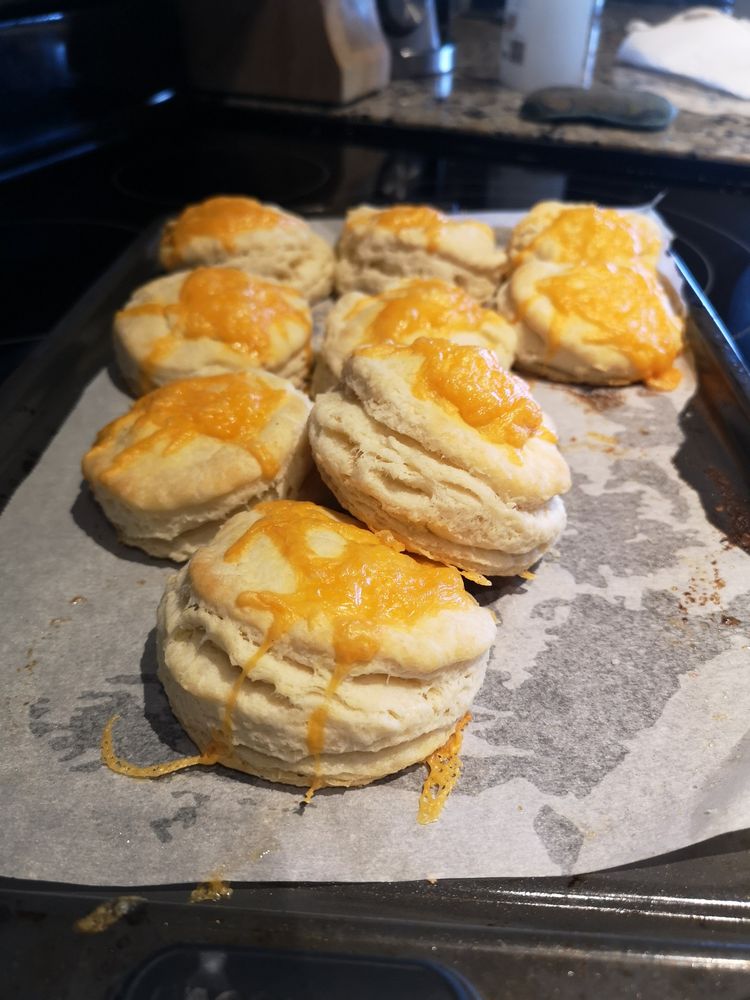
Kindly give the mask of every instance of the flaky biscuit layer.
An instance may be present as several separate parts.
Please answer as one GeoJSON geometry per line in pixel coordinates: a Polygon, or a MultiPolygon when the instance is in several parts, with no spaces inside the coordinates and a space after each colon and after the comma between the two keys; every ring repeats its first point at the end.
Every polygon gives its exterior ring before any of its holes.
{"type": "Polygon", "coordinates": [[[513,229],[508,245],[508,253],[513,268],[526,260],[534,259],[557,263],[577,263],[591,256],[612,263],[639,263],[652,269],[656,268],[662,248],[662,234],[655,221],[641,213],[605,209],[593,204],[544,201],[536,204],[513,229]],[[572,221],[569,228],[561,224],[563,215],[572,221]],[[575,241],[573,246],[566,242],[566,238],[575,241]],[[572,225],[573,218],[577,219],[578,226],[572,225]]]}
{"type": "MultiPolygon", "coordinates": [[[[287,309],[275,315],[267,311],[262,317],[262,329],[267,341],[262,359],[253,350],[244,350],[233,343],[231,337],[206,336],[186,338],[179,334],[179,324],[169,311],[179,303],[181,289],[192,272],[180,272],[150,281],[138,289],[114,318],[114,347],[118,365],[128,386],[136,395],[180,379],[250,370],[260,367],[290,381],[299,389],[307,382],[311,360],[310,341],[312,321],[307,301],[291,287],[261,279],[262,283],[273,284],[287,309]]],[[[241,260],[229,268],[223,265],[220,270],[236,270],[246,275],[250,282],[256,277],[241,260]]]]}
{"type": "Polygon", "coordinates": [[[255,371],[226,377],[239,382],[258,379],[281,399],[256,436],[268,468],[239,444],[198,433],[179,441],[179,431],[168,440],[169,429],[151,423],[147,415],[139,420],[135,409],[102,431],[98,440],[83,459],[83,475],[122,541],[158,557],[182,561],[210,539],[229,516],[262,500],[295,496],[311,466],[306,426],[311,403],[287,381],[266,372],[255,371]]]}
{"type": "Polygon", "coordinates": [[[268,227],[250,228],[235,235],[229,245],[209,233],[195,232],[183,245],[175,246],[173,235],[182,215],[166,224],[160,244],[160,260],[165,269],[174,270],[223,263],[238,264],[256,273],[296,288],[311,302],[321,301],[330,294],[333,282],[334,252],[330,245],[313,231],[304,219],[273,205],[264,205],[261,207],[278,216],[279,224],[268,227]]]}
{"type": "MultiPolygon", "coordinates": [[[[335,304],[327,316],[324,339],[317,359],[313,386],[316,393],[333,386],[340,376],[345,361],[356,348],[373,341],[369,331],[397,295],[402,294],[405,298],[410,290],[422,282],[406,279],[389,286],[385,295],[371,296],[355,291],[343,295],[335,304]]],[[[480,322],[468,322],[462,326],[459,319],[453,320],[450,328],[438,334],[456,343],[490,348],[503,366],[509,369],[514,361],[517,336],[515,327],[494,311],[486,309],[481,312],[480,322]]],[[[422,326],[416,324],[407,336],[397,335],[398,343],[410,343],[419,336],[436,336],[427,318],[422,326]]],[[[418,300],[414,308],[418,311],[418,300]]]]}
{"type": "MultiPolygon", "coordinates": [[[[396,360],[367,357],[365,351],[348,359],[338,388],[316,397],[310,421],[310,436],[313,454],[322,476],[343,506],[375,530],[389,531],[407,548],[466,571],[487,575],[512,575],[528,568],[556,541],[565,526],[565,508],[559,496],[570,488],[570,473],[554,442],[536,433],[519,451],[487,440],[477,430],[429,400],[415,398],[412,387],[413,372],[396,360]]],[[[551,433],[549,420],[542,425],[551,433]]]]}
{"type": "MultiPolygon", "coordinates": [[[[211,543],[199,551],[188,566],[170,580],[158,612],[159,674],[177,717],[202,750],[220,735],[223,763],[270,780],[305,786],[316,780],[325,785],[361,785],[420,761],[443,743],[467,708],[481,683],[495,629],[491,614],[466,598],[466,606],[429,614],[408,628],[383,629],[375,655],[364,662],[354,664],[329,699],[326,694],[337,663],[331,630],[334,624],[314,608],[293,621],[265,654],[255,661],[269,627],[268,614],[242,603],[242,595],[259,588],[295,586],[292,568],[273,546],[249,552],[246,561],[226,563],[225,554],[258,518],[256,511],[234,517],[211,543]],[[310,719],[323,703],[327,706],[324,747],[318,758],[310,752],[308,742],[310,719]],[[231,737],[227,740],[226,710],[232,689],[246,664],[253,663],[241,684],[231,716],[231,737]]],[[[380,623],[362,621],[363,632],[371,635],[380,623]]]]}
{"type": "MultiPolygon", "coordinates": [[[[607,309],[615,325],[621,325],[618,316],[621,306],[615,296],[601,295],[596,309],[604,318],[586,318],[584,301],[581,313],[561,311],[545,290],[545,283],[575,270],[569,266],[531,259],[515,269],[498,294],[496,306],[516,327],[518,338],[516,365],[519,369],[559,381],[606,386],[628,385],[648,378],[651,373],[644,364],[643,357],[663,355],[662,371],[668,369],[677,354],[681,351],[684,322],[676,313],[659,277],[648,272],[617,265],[608,268],[607,280],[615,282],[619,273],[629,281],[628,271],[643,275],[644,283],[641,292],[646,305],[641,333],[637,328],[624,339],[608,329],[607,309]],[[657,310],[662,319],[657,320],[663,329],[658,349],[644,354],[644,348],[654,337],[655,323],[649,322],[648,309],[657,310]]],[[[583,273],[590,272],[591,267],[582,269],[583,273]]]]}
{"type": "Polygon", "coordinates": [[[382,293],[393,281],[409,277],[433,277],[457,284],[480,302],[490,302],[506,269],[506,255],[496,244],[492,231],[484,224],[471,221],[448,220],[434,239],[419,225],[395,232],[378,224],[379,210],[366,206],[361,206],[348,213],[338,246],[335,282],[339,294],[354,290],[375,294],[382,293]]]}

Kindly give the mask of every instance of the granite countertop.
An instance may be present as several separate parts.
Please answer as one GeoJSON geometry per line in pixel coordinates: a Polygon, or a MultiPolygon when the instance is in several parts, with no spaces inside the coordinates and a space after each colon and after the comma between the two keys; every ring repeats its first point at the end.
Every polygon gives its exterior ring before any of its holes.
{"type": "Polygon", "coordinates": [[[750,164],[750,102],[741,102],[687,82],[615,65],[615,54],[627,23],[632,17],[658,22],[676,14],[681,6],[609,2],[604,7],[595,73],[595,81],[663,92],[678,104],[701,108],[701,113],[684,109],[664,132],[646,132],[574,123],[553,125],[523,121],[518,114],[524,96],[501,85],[497,76],[500,26],[497,21],[461,18],[455,21],[456,71],[449,77],[395,81],[383,90],[343,107],[327,107],[246,97],[231,100],[246,108],[334,119],[354,125],[382,126],[497,138],[526,144],[588,147],[739,166],[750,164]],[[744,114],[737,111],[741,104],[748,108],[744,114]]]}

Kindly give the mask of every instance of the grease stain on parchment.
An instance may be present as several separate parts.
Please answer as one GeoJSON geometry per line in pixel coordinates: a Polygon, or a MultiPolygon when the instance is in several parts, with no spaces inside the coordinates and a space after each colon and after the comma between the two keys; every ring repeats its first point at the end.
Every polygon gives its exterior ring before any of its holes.
{"type": "Polygon", "coordinates": [[[63,707],[46,696],[39,697],[29,705],[29,729],[35,737],[43,738],[61,763],[69,763],[68,770],[87,772],[101,768],[100,750],[101,738],[105,723],[116,713],[122,720],[118,728],[118,746],[132,763],[140,765],[194,752],[193,745],[172,713],[162,686],[156,675],[155,634],[153,630],[147,638],[141,658],[140,672],[117,674],[102,678],[103,690],[83,689],[71,707],[63,707]]]}
{"type": "Polygon", "coordinates": [[[543,844],[552,862],[560,867],[563,874],[571,870],[577,861],[584,839],[583,833],[571,820],[559,813],[549,805],[544,805],[539,810],[533,821],[533,829],[543,844]]]}
{"type": "Polygon", "coordinates": [[[705,661],[730,646],[728,630],[708,630],[702,620],[678,621],[678,598],[673,593],[660,591],[647,593],[639,610],[629,610],[622,603],[614,616],[611,602],[595,594],[579,594],[570,602],[547,602],[533,611],[542,620],[556,603],[567,605],[565,622],[551,627],[556,641],[538,654],[531,675],[515,689],[508,689],[503,670],[488,673],[474,713],[476,734],[496,750],[497,756],[465,757],[460,793],[476,795],[500,783],[523,777],[540,791],[558,796],[568,793],[581,797],[588,795],[628,754],[628,741],[644,728],[654,725],[679,685],[679,676],[701,666],[705,661]],[[482,709],[491,708],[492,724],[484,724],[482,709]],[[586,658],[581,656],[580,637],[586,636],[586,658]]]}
{"type": "Polygon", "coordinates": [[[171,793],[173,798],[182,802],[172,815],[160,817],[150,821],[149,825],[159,841],[164,844],[171,842],[178,830],[189,830],[195,826],[199,818],[200,811],[210,800],[209,795],[188,790],[179,790],[171,793]]]}

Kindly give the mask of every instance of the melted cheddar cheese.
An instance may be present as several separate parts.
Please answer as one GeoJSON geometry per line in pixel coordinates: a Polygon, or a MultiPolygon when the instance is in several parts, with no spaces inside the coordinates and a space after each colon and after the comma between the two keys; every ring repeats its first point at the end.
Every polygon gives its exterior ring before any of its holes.
{"type": "Polygon", "coordinates": [[[295,224],[296,220],[251,198],[231,196],[212,197],[198,204],[189,206],[166,227],[162,243],[163,252],[174,261],[179,261],[192,240],[198,238],[210,238],[218,241],[228,254],[237,251],[237,238],[247,231],[273,229],[281,225],[295,224]]]}
{"type": "Polygon", "coordinates": [[[296,307],[283,287],[264,281],[233,268],[200,268],[190,273],[181,287],[177,304],[166,310],[174,309],[174,321],[173,332],[186,339],[208,338],[223,341],[237,351],[250,355],[260,363],[268,358],[269,330],[283,331],[281,324],[287,321],[301,324],[309,329],[310,322],[304,311],[296,307]]]}
{"type": "Polygon", "coordinates": [[[554,260],[561,263],[582,264],[595,263],[599,264],[635,262],[641,256],[653,257],[658,254],[659,244],[656,238],[649,239],[650,233],[633,217],[611,209],[603,209],[593,204],[563,209],[531,242],[525,250],[533,252],[540,243],[552,241],[555,246],[554,260]]]}
{"type": "Polygon", "coordinates": [[[628,357],[641,379],[648,381],[662,376],[670,369],[681,348],[680,323],[669,311],[655,276],[644,268],[597,264],[573,269],[538,281],[537,290],[552,303],[556,314],[551,328],[548,347],[551,354],[557,348],[564,327],[571,318],[577,318],[589,325],[585,338],[588,343],[610,345],[628,357]]]}
{"type": "Polygon", "coordinates": [[[427,206],[415,205],[399,205],[380,211],[369,217],[378,228],[385,229],[398,235],[410,230],[422,231],[426,238],[428,249],[435,251],[444,232],[452,226],[469,224],[486,233],[494,240],[494,235],[491,227],[483,223],[472,220],[468,222],[451,221],[438,211],[427,206]]]}
{"type": "Polygon", "coordinates": [[[113,727],[120,717],[115,714],[106,722],[102,735],[100,744],[101,760],[111,771],[125,776],[142,779],[152,779],[164,776],[194,766],[209,766],[217,763],[220,758],[220,751],[217,745],[211,745],[202,754],[185,757],[162,763],[142,766],[133,764],[125,760],[115,752],[113,740],[113,727]]]}
{"type": "Polygon", "coordinates": [[[120,920],[128,916],[144,905],[146,901],[143,896],[131,895],[122,895],[107,900],[95,907],[91,912],[75,921],[73,926],[77,932],[88,934],[98,934],[106,931],[120,920]]]}
{"type": "Polygon", "coordinates": [[[225,562],[237,563],[260,537],[270,541],[295,574],[296,586],[292,592],[246,591],[237,596],[237,607],[264,611],[270,616],[262,649],[267,650],[298,621],[324,622],[331,632],[334,667],[319,706],[313,710],[308,725],[307,743],[310,754],[319,757],[325,745],[325,726],[332,696],[355,664],[368,664],[378,653],[384,628],[408,628],[424,617],[452,608],[467,608],[475,602],[464,590],[460,574],[454,569],[421,562],[390,547],[365,528],[335,519],[328,511],[308,502],[276,501],[259,504],[254,510],[263,515],[226,551],[225,562]]]}
{"type": "MultiPolygon", "coordinates": [[[[236,597],[237,608],[259,610],[267,615],[268,625],[261,645],[241,670],[224,705],[224,725],[203,753],[169,762],[142,767],[128,763],[116,754],[111,737],[115,716],[106,724],[101,743],[102,762],[118,773],[138,778],[153,778],[189,767],[231,761],[233,710],[241,684],[261,657],[299,621],[329,628],[333,650],[333,669],[319,702],[308,719],[307,750],[318,762],[325,748],[325,730],[331,703],[340,684],[355,666],[368,664],[379,652],[385,629],[408,629],[424,618],[448,610],[473,608],[475,601],[464,589],[459,571],[410,557],[357,524],[340,520],[327,510],[309,502],[277,500],[258,504],[254,511],[261,516],[225,550],[224,561],[233,565],[253,556],[253,545],[271,543],[291,570],[295,582],[292,590],[245,590],[236,597]]],[[[432,822],[437,816],[459,773],[460,732],[469,720],[468,714],[459,722],[451,739],[426,761],[431,770],[420,800],[420,822],[432,822]]],[[[306,796],[307,802],[323,783],[316,774],[306,796]]]]}
{"type": "Polygon", "coordinates": [[[286,339],[291,325],[299,326],[306,332],[308,341],[311,333],[311,319],[308,311],[296,304],[297,296],[291,290],[230,267],[200,267],[189,273],[181,285],[176,303],[145,303],[125,308],[118,315],[124,319],[151,315],[163,317],[168,324],[169,332],[155,341],[142,365],[148,385],[154,369],[184,340],[210,339],[222,343],[254,364],[262,366],[269,361],[272,336],[286,339]]]}
{"type": "Polygon", "coordinates": [[[436,279],[414,279],[387,291],[376,297],[366,297],[357,302],[348,314],[347,319],[352,319],[376,302],[380,307],[361,332],[360,343],[409,343],[418,336],[441,337],[447,338],[458,332],[481,332],[486,323],[503,323],[497,313],[483,308],[469,295],[458,286],[436,279]]]}
{"type": "Polygon", "coordinates": [[[463,738],[463,730],[471,719],[470,713],[466,713],[458,723],[448,740],[425,760],[428,771],[424,781],[420,797],[417,817],[420,824],[424,825],[434,822],[438,819],[448,797],[460,777],[461,763],[459,756],[463,738]]]}
{"type": "Polygon", "coordinates": [[[504,369],[490,350],[472,346],[458,345],[444,340],[421,338],[408,346],[389,345],[362,348],[358,355],[377,358],[400,357],[405,359],[416,357],[420,362],[411,388],[416,398],[433,402],[477,431],[489,442],[508,446],[515,451],[521,449],[532,436],[538,435],[547,440],[555,440],[553,435],[543,427],[543,412],[531,396],[525,383],[504,369]]]}
{"type": "Polygon", "coordinates": [[[125,468],[143,454],[156,453],[167,455],[179,450],[198,436],[204,436],[242,448],[254,457],[260,466],[263,478],[271,478],[278,470],[278,462],[257,438],[286,396],[286,391],[270,387],[265,381],[247,374],[237,374],[188,379],[172,383],[150,393],[138,400],[128,413],[105,426],[99,433],[88,457],[104,449],[114,448],[126,441],[101,476],[103,483],[111,482],[125,468]]]}
{"type": "Polygon", "coordinates": [[[190,892],[189,903],[208,902],[219,902],[232,896],[234,891],[231,885],[226,882],[218,874],[211,877],[205,881],[197,884],[195,888],[190,892]]]}

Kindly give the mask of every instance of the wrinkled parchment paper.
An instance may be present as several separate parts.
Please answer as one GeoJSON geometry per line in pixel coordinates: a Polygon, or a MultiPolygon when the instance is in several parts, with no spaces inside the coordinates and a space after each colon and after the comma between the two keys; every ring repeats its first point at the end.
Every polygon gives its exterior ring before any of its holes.
{"type": "MultiPolygon", "coordinates": [[[[573,476],[567,532],[529,581],[516,578],[479,597],[493,606],[500,621],[489,670],[464,741],[464,772],[438,823],[423,828],[416,823],[421,766],[363,789],[322,791],[302,810],[300,792],[215,767],[196,769],[151,782],[115,775],[100,764],[99,745],[103,724],[115,711],[121,716],[114,733],[119,754],[139,764],[195,752],[170,712],[155,674],[154,615],[165,580],[175,569],[118,544],[113,531],[81,483],[79,460],[99,427],[129,406],[108,373],[100,372],[0,518],[3,689],[0,701],[0,800],[3,804],[0,875],[91,884],[125,885],[194,882],[217,874],[229,880],[393,880],[432,877],[534,876],[585,871],[635,861],[750,825],[750,558],[713,524],[738,502],[717,469],[715,496],[696,486],[718,455],[689,403],[695,384],[686,364],[682,385],[665,395],[637,387],[593,392],[535,381],[534,395],[555,420],[573,476]]],[[[512,214],[489,216],[495,225],[513,224],[512,214]]]]}

